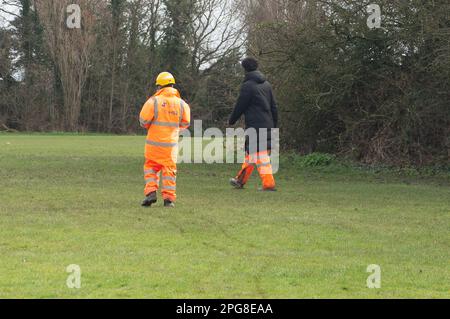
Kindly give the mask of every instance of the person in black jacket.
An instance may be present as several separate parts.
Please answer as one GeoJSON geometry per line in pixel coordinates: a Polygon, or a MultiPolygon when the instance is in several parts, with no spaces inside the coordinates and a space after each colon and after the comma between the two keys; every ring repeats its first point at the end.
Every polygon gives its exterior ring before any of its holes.
{"type": "Polygon", "coordinates": [[[245,151],[246,149],[246,159],[241,170],[236,178],[230,180],[231,185],[236,188],[242,189],[249,179],[254,169],[255,163],[262,179],[264,191],[275,191],[275,182],[270,161],[270,152],[272,147],[271,130],[278,127],[278,112],[271,85],[266,79],[264,75],[258,70],[258,63],[256,59],[249,57],[242,61],[242,66],[246,72],[244,82],[241,88],[240,95],[229,121],[229,125],[234,125],[244,114],[245,118],[245,125],[248,132],[252,131],[258,134],[253,138],[246,135],[245,151]]]}

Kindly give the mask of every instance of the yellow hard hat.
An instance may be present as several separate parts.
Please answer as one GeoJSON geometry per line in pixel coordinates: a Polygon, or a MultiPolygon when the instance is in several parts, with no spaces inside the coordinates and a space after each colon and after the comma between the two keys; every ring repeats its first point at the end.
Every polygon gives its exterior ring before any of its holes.
{"type": "Polygon", "coordinates": [[[167,72],[163,72],[159,74],[156,80],[156,85],[159,86],[163,87],[168,85],[171,84],[176,84],[175,78],[174,77],[171,73],[167,72]]]}

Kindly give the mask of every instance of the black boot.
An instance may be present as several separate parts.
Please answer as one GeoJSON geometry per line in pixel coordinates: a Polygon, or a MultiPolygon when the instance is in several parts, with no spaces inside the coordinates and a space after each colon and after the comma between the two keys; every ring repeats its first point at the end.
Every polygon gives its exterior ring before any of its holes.
{"type": "Polygon", "coordinates": [[[277,192],[277,189],[275,188],[259,188],[258,191],[263,192],[277,192]]]}
{"type": "Polygon", "coordinates": [[[142,203],[141,205],[144,207],[150,207],[157,202],[157,193],[155,192],[153,192],[149,194],[142,203]]]}
{"type": "Polygon", "coordinates": [[[237,189],[243,189],[244,187],[244,185],[238,180],[239,179],[233,178],[229,180],[231,181],[230,182],[231,186],[232,186],[237,189]]]}
{"type": "Polygon", "coordinates": [[[175,203],[169,200],[164,200],[164,207],[169,208],[173,208],[175,207],[175,203]]]}

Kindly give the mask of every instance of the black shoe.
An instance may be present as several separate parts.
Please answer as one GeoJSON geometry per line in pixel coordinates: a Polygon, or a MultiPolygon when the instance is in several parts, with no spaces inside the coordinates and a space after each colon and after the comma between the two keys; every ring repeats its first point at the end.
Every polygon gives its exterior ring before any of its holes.
{"type": "Polygon", "coordinates": [[[259,188],[258,191],[265,192],[277,192],[277,189],[275,188],[259,188]]]}
{"type": "Polygon", "coordinates": [[[175,208],[175,203],[169,200],[164,200],[164,207],[169,208],[175,208]]]}
{"type": "Polygon", "coordinates": [[[244,187],[244,186],[240,181],[235,178],[231,178],[233,179],[230,179],[230,182],[231,186],[232,186],[237,189],[243,189],[244,187]]]}
{"type": "Polygon", "coordinates": [[[151,193],[150,193],[142,203],[141,205],[144,207],[150,207],[157,202],[157,193],[155,192],[151,193]]]}

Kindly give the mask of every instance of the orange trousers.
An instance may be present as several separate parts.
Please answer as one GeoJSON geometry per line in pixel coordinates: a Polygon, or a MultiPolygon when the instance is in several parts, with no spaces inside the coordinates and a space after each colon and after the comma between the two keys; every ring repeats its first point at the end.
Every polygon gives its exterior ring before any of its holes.
{"type": "Polygon", "coordinates": [[[162,179],[162,194],[164,200],[176,201],[176,187],[177,165],[165,166],[157,163],[151,160],[147,159],[144,166],[144,170],[145,180],[146,184],[144,193],[147,197],[150,193],[158,191],[160,184],[160,180],[162,179]],[[161,172],[162,174],[162,178],[161,177],[161,172]]]}
{"type": "Polygon", "coordinates": [[[236,178],[242,185],[246,184],[251,176],[254,170],[254,164],[257,168],[263,183],[263,189],[271,189],[276,187],[275,180],[274,180],[272,168],[270,160],[270,156],[268,151],[264,151],[251,155],[247,154],[243,165],[241,170],[236,178]]]}

